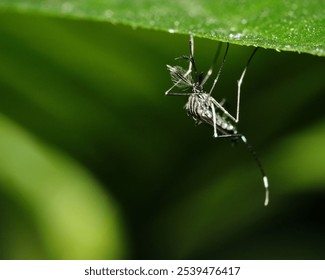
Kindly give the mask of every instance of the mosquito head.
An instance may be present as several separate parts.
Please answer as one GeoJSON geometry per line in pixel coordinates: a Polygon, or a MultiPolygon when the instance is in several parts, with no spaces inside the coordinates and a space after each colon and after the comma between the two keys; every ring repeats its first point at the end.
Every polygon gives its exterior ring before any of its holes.
{"type": "Polygon", "coordinates": [[[205,92],[203,90],[203,88],[199,82],[195,83],[193,85],[193,93],[201,93],[205,92]]]}

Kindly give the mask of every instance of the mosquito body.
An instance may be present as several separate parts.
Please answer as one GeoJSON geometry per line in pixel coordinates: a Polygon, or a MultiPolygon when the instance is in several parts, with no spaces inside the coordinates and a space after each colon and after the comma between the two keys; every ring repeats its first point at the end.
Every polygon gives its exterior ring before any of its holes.
{"type": "Polygon", "coordinates": [[[223,106],[225,100],[217,101],[211,95],[218,80],[226,59],[229,47],[229,44],[227,43],[226,49],[220,68],[209,92],[204,90],[204,85],[211,76],[219,55],[221,48],[220,43],[218,48],[212,65],[205,76],[201,73],[199,74],[197,70],[194,58],[194,42],[192,34],[189,41],[190,47],[190,55],[179,57],[175,59],[184,59],[189,61],[189,68],[186,70],[180,66],[173,66],[167,65],[167,69],[169,70],[173,84],[173,86],[166,91],[166,95],[188,96],[188,100],[185,105],[185,109],[190,117],[191,115],[197,124],[205,123],[213,127],[213,137],[228,138],[235,140],[241,140],[246,146],[252,155],[256,162],[262,175],[264,187],[265,187],[265,200],[264,205],[267,206],[269,201],[268,180],[261,163],[252,146],[248,143],[246,138],[243,134],[239,134],[237,131],[236,125],[239,121],[240,92],[242,82],[249,64],[257,50],[257,48],[253,51],[239,80],[238,79],[237,102],[237,111],[235,117],[228,112],[223,106]],[[171,92],[176,87],[182,92],[171,92]]]}
{"type": "Polygon", "coordinates": [[[185,106],[186,111],[187,110],[188,114],[192,116],[196,123],[199,124],[203,122],[208,124],[215,128],[214,137],[217,137],[223,135],[233,135],[238,134],[234,124],[232,122],[224,113],[219,112],[216,100],[208,94],[204,92],[199,93],[194,93],[188,97],[188,101],[185,106]]]}

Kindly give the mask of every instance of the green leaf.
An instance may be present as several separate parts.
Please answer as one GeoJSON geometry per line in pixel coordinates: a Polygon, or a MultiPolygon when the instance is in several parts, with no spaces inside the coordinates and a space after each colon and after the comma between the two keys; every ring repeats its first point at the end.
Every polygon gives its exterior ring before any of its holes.
{"type": "Polygon", "coordinates": [[[243,45],[251,45],[280,50],[303,52],[321,56],[325,56],[325,8],[323,0],[314,0],[306,1],[296,0],[292,1],[286,0],[245,0],[241,1],[233,0],[212,1],[204,0],[175,1],[171,0],[164,1],[146,0],[137,1],[105,0],[90,1],[92,0],[73,1],[61,0],[56,1],[46,0],[1,0],[0,5],[1,10],[14,10],[32,13],[37,13],[62,17],[71,17],[120,23],[143,28],[168,31],[174,33],[193,34],[197,36],[243,45]]]}

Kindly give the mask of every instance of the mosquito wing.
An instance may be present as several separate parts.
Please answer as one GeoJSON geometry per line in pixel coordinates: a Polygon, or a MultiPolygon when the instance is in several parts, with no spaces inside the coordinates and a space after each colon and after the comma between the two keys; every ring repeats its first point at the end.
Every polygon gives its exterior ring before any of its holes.
{"type": "Polygon", "coordinates": [[[173,84],[179,88],[184,89],[186,89],[192,87],[193,83],[192,76],[191,76],[189,71],[186,70],[180,66],[173,66],[167,65],[167,68],[170,73],[172,82],[175,83],[173,84]]]}

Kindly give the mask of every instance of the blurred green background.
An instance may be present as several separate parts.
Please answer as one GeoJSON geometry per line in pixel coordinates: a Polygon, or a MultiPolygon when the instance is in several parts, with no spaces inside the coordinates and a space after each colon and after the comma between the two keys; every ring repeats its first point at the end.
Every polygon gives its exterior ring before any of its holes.
{"type": "MultiPolygon", "coordinates": [[[[263,207],[264,191],[259,171],[243,144],[233,145],[225,139],[213,139],[211,128],[203,125],[196,127],[183,108],[187,98],[163,96],[171,83],[165,64],[175,65],[174,58],[188,52],[188,36],[136,29],[112,24],[12,14],[7,13],[0,16],[0,259],[325,259],[325,241],[324,205],[325,197],[325,116],[324,112],[325,70],[324,58],[309,55],[260,49],[252,62],[243,83],[242,94],[240,132],[244,133],[258,152],[270,180],[270,206],[263,207]]],[[[214,94],[216,99],[227,98],[230,111],[235,112],[236,83],[253,48],[231,45],[227,62],[214,94]]],[[[215,53],[217,42],[207,40],[195,39],[195,49],[198,66],[201,71],[208,69],[215,53]]]]}

